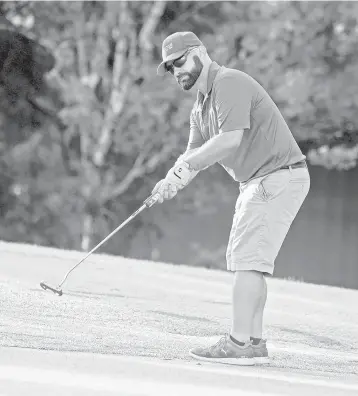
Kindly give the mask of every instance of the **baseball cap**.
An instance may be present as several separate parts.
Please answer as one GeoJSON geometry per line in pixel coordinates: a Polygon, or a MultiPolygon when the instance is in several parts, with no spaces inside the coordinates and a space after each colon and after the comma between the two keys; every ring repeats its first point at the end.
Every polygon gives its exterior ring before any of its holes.
{"type": "Polygon", "coordinates": [[[177,32],[170,35],[163,41],[162,46],[162,58],[163,60],[160,64],[157,69],[157,74],[162,76],[166,73],[165,67],[165,63],[169,61],[174,60],[182,56],[187,50],[189,48],[193,46],[199,46],[203,44],[196,35],[192,32],[177,32]]]}

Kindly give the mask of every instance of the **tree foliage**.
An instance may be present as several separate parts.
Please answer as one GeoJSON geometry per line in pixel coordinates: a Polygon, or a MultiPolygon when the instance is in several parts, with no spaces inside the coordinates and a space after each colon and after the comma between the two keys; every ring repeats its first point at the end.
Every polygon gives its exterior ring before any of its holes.
{"type": "MultiPolygon", "coordinates": [[[[192,30],[200,36],[213,59],[229,67],[239,68],[256,78],[268,91],[278,105],[311,162],[332,168],[347,169],[356,165],[358,154],[358,121],[355,115],[358,99],[354,83],[357,79],[358,5],[352,2],[94,2],[2,2],[0,11],[27,36],[42,43],[51,50],[56,60],[54,67],[37,85],[36,93],[27,95],[19,87],[29,86],[24,76],[21,61],[14,81],[9,86],[19,94],[11,97],[3,82],[0,87],[1,163],[1,189],[0,198],[2,222],[0,238],[25,241],[62,247],[87,249],[114,228],[141,204],[156,183],[185,148],[188,135],[188,115],[195,97],[194,93],[182,93],[172,81],[156,76],[156,68],[160,60],[162,39],[176,30],[192,30]]],[[[178,196],[171,210],[210,208],[216,200],[225,194],[225,185],[230,181],[217,166],[206,171],[208,177],[198,176],[189,189],[178,196]],[[218,180],[208,184],[207,178],[218,180]]],[[[107,251],[127,253],[138,228],[160,235],[160,220],[149,217],[138,219],[121,234],[122,243],[114,242],[106,247],[107,251]]]]}

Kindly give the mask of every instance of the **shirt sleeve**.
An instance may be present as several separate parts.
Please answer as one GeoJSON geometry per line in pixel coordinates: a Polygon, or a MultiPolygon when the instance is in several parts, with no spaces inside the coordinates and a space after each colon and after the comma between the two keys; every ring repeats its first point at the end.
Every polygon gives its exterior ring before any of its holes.
{"type": "Polygon", "coordinates": [[[190,116],[190,128],[189,139],[187,147],[187,150],[195,149],[203,145],[205,142],[202,136],[198,125],[192,112],[190,116]]]}
{"type": "Polygon", "coordinates": [[[217,113],[219,133],[242,129],[250,129],[250,113],[252,98],[252,85],[250,80],[244,76],[226,76],[217,83],[215,99],[215,105],[217,113]]]}

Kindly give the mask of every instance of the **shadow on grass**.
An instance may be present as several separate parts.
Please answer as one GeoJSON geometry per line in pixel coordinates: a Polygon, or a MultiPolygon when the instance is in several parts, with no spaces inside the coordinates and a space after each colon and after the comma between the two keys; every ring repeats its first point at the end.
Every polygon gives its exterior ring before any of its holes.
{"type": "Polygon", "coordinates": [[[168,312],[155,310],[151,310],[147,312],[149,312],[166,316],[170,317],[177,318],[190,321],[196,321],[214,324],[216,325],[219,323],[218,322],[208,319],[200,317],[185,315],[176,314],[168,312]]]}
{"type": "Polygon", "coordinates": [[[214,301],[207,300],[203,300],[203,302],[213,304],[222,305],[231,306],[231,302],[214,301]]]}
{"type": "Polygon", "coordinates": [[[79,291],[75,292],[64,292],[64,295],[87,298],[97,299],[97,300],[102,298],[105,297],[124,298],[129,297],[124,295],[116,293],[98,293],[92,292],[79,291]]]}
{"type": "Polygon", "coordinates": [[[270,327],[275,327],[284,332],[289,333],[295,335],[300,335],[308,338],[318,344],[323,343],[324,345],[331,346],[342,347],[346,347],[346,345],[345,344],[341,342],[325,336],[314,334],[307,331],[305,331],[289,328],[282,326],[272,326],[270,327]]]}

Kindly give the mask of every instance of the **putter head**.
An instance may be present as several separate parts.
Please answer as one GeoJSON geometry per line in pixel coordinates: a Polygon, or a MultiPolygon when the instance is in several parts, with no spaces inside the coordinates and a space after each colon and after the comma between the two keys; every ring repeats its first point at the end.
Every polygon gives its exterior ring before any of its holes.
{"type": "Polygon", "coordinates": [[[50,286],[44,282],[41,282],[40,284],[41,288],[43,288],[45,290],[51,290],[51,291],[59,296],[62,296],[63,293],[61,289],[57,289],[50,286]]]}

